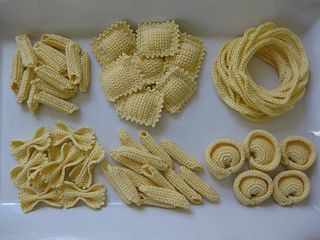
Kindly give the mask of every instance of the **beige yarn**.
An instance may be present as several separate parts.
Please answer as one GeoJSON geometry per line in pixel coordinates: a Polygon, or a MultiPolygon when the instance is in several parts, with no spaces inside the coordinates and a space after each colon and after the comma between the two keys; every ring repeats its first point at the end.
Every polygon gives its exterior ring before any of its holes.
{"type": "Polygon", "coordinates": [[[160,173],[157,169],[150,165],[146,164],[142,166],[141,169],[142,174],[152,180],[157,186],[170,189],[175,191],[175,187],[160,173]]]}
{"type": "Polygon", "coordinates": [[[313,143],[308,139],[301,136],[289,136],[281,141],[280,145],[281,147],[281,163],[291,169],[302,171],[304,171],[311,167],[314,163],[316,158],[317,152],[315,147],[313,143]]]}
{"type": "Polygon", "coordinates": [[[117,151],[110,150],[110,154],[115,161],[123,165],[137,173],[141,173],[141,168],[143,164],[143,163],[138,162],[128,158],[128,157],[123,156],[117,151]]]}
{"type": "Polygon", "coordinates": [[[19,90],[22,79],[23,74],[24,70],[24,67],[22,62],[22,58],[19,50],[16,50],[12,58],[12,66],[10,80],[10,86],[13,91],[17,94],[19,90]]]}
{"type": "Polygon", "coordinates": [[[212,69],[213,80],[216,88],[217,93],[222,100],[233,109],[241,113],[243,117],[251,121],[258,122],[263,122],[273,117],[278,116],[293,108],[296,103],[304,94],[309,74],[309,65],[305,51],[299,37],[287,28],[278,27],[275,23],[267,22],[260,25],[256,28],[251,28],[246,31],[242,37],[229,41],[225,42],[221,48],[212,69]],[[248,63],[254,55],[278,70],[279,76],[279,85],[277,88],[270,90],[257,85],[248,70],[248,63]]]}
{"type": "Polygon", "coordinates": [[[140,200],[142,205],[147,205],[156,207],[165,208],[169,209],[176,208],[176,206],[169,204],[158,201],[150,198],[146,195],[142,193],[138,194],[140,195],[140,200]]]}
{"type": "Polygon", "coordinates": [[[273,189],[273,183],[271,177],[265,173],[258,170],[247,170],[238,175],[234,181],[233,188],[236,197],[242,205],[253,206],[258,205],[262,203],[272,195],[273,189]]]}
{"type": "Polygon", "coordinates": [[[71,40],[67,38],[56,34],[50,33],[45,33],[47,34],[43,34],[40,39],[41,41],[42,42],[50,46],[60,50],[63,51],[65,51],[66,44],[71,40]]]}
{"type": "Polygon", "coordinates": [[[22,103],[28,99],[29,94],[31,87],[31,83],[33,79],[34,81],[35,76],[34,69],[32,68],[26,68],[23,72],[22,79],[20,83],[19,89],[17,93],[17,103],[21,104],[22,103]]]}
{"type": "Polygon", "coordinates": [[[30,39],[27,35],[23,34],[15,36],[15,39],[22,58],[22,60],[24,67],[33,68],[38,64],[37,58],[35,53],[32,47],[32,44],[30,39]]]}
{"type": "Polygon", "coordinates": [[[66,45],[65,52],[66,63],[67,67],[67,71],[68,77],[72,84],[76,85],[80,83],[82,78],[82,71],[81,58],[80,53],[81,55],[81,50],[80,46],[76,43],[72,41],[68,41],[66,45]]]}
{"type": "Polygon", "coordinates": [[[126,130],[121,128],[119,131],[119,137],[121,145],[132,147],[134,147],[140,149],[140,150],[148,152],[148,149],[141,144],[136,141],[135,138],[130,135],[126,130]]]}
{"type": "Polygon", "coordinates": [[[210,144],[206,151],[205,156],[208,169],[211,174],[218,179],[222,179],[230,175],[239,171],[243,167],[245,160],[245,153],[242,146],[238,144],[232,140],[226,139],[219,139],[210,144]]]}
{"type": "Polygon", "coordinates": [[[274,184],[274,190],[272,196],[276,203],[282,206],[286,206],[299,203],[300,202],[307,198],[310,192],[310,183],[309,179],[305,173],[295,170],[288,170],[279,173],[273,180],[274,184]]]}
{"type": "Polygon", "coordinates": [[[270,133],[266,131],[262,130],[254,130],[249,132],[244,141],[244,148],[246,156],[249,161],[250,167],[256,169],[263,171],[271,171],[275,169],[279,166],[281,158],[280,148],[278,142],[274,136],[270,133]]]}

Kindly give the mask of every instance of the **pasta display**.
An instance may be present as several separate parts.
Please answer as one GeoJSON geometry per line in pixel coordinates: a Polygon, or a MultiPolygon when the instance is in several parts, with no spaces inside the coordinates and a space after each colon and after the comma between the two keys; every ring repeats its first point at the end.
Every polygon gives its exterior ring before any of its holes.
{"type": "Polygon", "coordinates": [[[87,53],[81,49],[79,45],[70,39],[54,34],[43,34],[39,42],[36,42],[33,47],[30,39],[26,34],[16,36],[17,49],[12,59],[12,66],[10,82],[10,86],[13,92],[17,94],[17,103],[21,104],[26,101],[29,109],[32,113],[36,113],[41,105],[45,105],[51,108],[66,114],[70,114],[79,110],[79,106],[66,100],[75,96],[78,90],[85,92],[87,91],[90,83],[91,73],[90,59],[87,53]]]}

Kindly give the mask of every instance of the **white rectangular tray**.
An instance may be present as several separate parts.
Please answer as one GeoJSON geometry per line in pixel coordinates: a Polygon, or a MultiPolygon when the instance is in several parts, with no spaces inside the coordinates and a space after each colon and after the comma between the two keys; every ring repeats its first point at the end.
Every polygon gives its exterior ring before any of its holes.
{"type": "MultiPolygon", "coordinates": [[[[0,0],[0,70],[1,74],[0,91],[0,240],[34,239],[141,239],[277,239],[320,239],[320,167],[318,162],[308,173],[311,179],[312,189],[310,197],[301,204],[291,207],[279,207],[270,198],[265,204],[253,208],[245,207],[238,203],[233,195],[232,186],[233,177],[222,181],[215,180],[206,170],[203,176],[220,194],[221,200],[218,204],[205,203],[199,206],[192,206],[190,211],[167,210],[148,207],[141,209],[126,206],[102,176],[100,170],[96,168],[95,181],[106,183],[108,205],[100,211],[94,211],[82,205],[73,209],[63,210],[43,206],[35,211],[28,214],[21,212],[17,197],[17,191],[9,177],[9,171],[16,163],[9,153],[9,144],[11,138],[29,138],[37,127],[43,125],[49,128],[58,120],[63,120],[75,128],[82,126],[92,127],[106,151],[119,145],[117,133],[120,126],[136,136],[143,127],[119,119],[112,105],[106,101],[99,85],[98,77],[101,69],[90,51],[89,42],[103,29],[117,19],[126,19],[136,27],[138,22],[174,19],[180,24],[182,30],[202,38],[205,42],[207,53],[199,79],[199,86],[196,94],[184,110],[177,117],[164,113],[156,128],[147,128],[156,138],[165,137],[172,138],[190,153],[204,163],[204,150],[216,138],[231,138],[240,142],[251,129],[260,128],[272,132],[278,139],[295,134],[309,137],[316,145],[319,151],[320,121],[319,105],[320,83],[320,3],[315,1],[265,1],[243,0],[239,1],[225,0],[180,0],[150,1],[144,0],[132,1],[128,0],[90,1],[78,0],[60,1],[10,1],[0,0]],[[238,36],[249,27],[253,27],[267,20],[274,21],[283,26],[289,27],[301,37],[309,57],[311,74],[305,97],[296,106],[293,110],[264,124],[255,124],[247,121],[220,101],[215,92],[211,78],[211,65],[223,41],[238,36]],[[36,40],[44,32],[52,32],[64,34],[78,41],[84,49],[90,53],[92,64],[92,82],[88,94],[80,94],[72,101],[81,105],[81,111],[71,116],[67,116],[43,107],[35,117],[25,107],[16,104],[15,96],[9,89],[9,81],[11,66],[11,60],[15,47],[14,36],[19,33],[28,33],[36,40]]],[[[277,86],[277,74],[269,67],[257,60],[253,60],[250,69],[260,85],[271,87],[277,86]]]]}

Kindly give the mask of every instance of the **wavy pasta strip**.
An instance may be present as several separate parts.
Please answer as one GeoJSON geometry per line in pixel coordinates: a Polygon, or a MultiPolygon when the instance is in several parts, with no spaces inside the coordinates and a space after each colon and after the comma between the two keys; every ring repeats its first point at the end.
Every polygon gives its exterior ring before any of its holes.
{"type": "Polygon", "coordinates": [[[40,40],[44,43],[59,50],[64,51],[65,51],[66,44],[71,40],[67,38],[56,34],[51,33],[47,33],[42,35],[40,40]]]}
{"type": "Polygon", "coordinates": [[[170,189],[175,191],[175,187],[154,167],[147,164],[146,164],[142,166],[141,169],[142,174],[152,180],[157,186],[170,189]]]}
{"type": "Polygon", "coordinates": [[[135,138],[130,135],[126,130],[121,128],[119,131],[119,137],[121,145],[126,146],[133,147],[141,150],[144,151],[148,152],[148,149],[147,149],[141,144],[136,141],[135,138]]]}
{"type": "Polygon", "coordinates": [[[71,83],[75,85],[80,83],[82,77],[82,73],[80,56],[81,50],[79,45],[72,41],[68,41],[70,42],[67,42],[65,51],[66,53],[66,61],[68,76],[71,83]]]}
{"type": "Polygon", "coordinates": [[[79,88],[80,92],[87,92],[90,83],[91,75],[91,66],[89,56],[87,52],[82,51],[81,54],[80,58],[81,70],[81,77],[79,85],[79,88]]]}
{"type": "Polygon", "coordinates": [[[12,65],[10,79],[10,84],[11,90],[15,92],[17,94],[19,90],[20,86],[23,76],[24,68],[20,51],[17,49],[14,54],[12,58],[12,65]]]}
{"type": "Polygon", "coordinates": [[[17,35],[15,38],[17,45],[18,48],[21,54],[22,60],[24,67],[33,68],[37,65],[38,61],[37,62],[37,58],[33,50],[32,45],[30,38],[26,35],[24,34],[20,34],[22,35],[17,35]]]}
{"type": "Polygon", "coordinates": [[[35,78],[35,74],[33,69],[31,68],[26,68],[23,72],[22,79],[20,83],[19,89],[17,95],[17,103],[21,104],[22,103],[26,100],[28,99],[28,97],[31,87],[31,81],[35,78]]]}

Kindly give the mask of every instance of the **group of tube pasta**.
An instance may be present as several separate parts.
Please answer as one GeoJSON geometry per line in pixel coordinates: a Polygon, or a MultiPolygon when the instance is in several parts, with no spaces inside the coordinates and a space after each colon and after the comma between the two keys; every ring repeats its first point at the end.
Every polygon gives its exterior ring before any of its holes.
{"type": "Polygon", "coordinates": [[[202,196],[212,202],[217,202],[220,196],[203,180],[195,173],[203,170],[201,163],[186,153],[172,141],[167,139],[161,139],[160,144],[146,131],[140,131],[139,135],[142,144],[138,143],[135,139],[124,130],[120,128],[119,135],[121,145],[119,148],[111,150],[111,155],[114,160],[126,167],[116,167],[104,160],[101,164],[104,174],[108,181],[126,204],[145,205],[149,205],[164,208],[188,208],[190,204],[199,204],[203,203],[202,196]],[[177,161],[180,165],[179,172],[175,172],[173,159],[177,161]]]}
{"type": "Polygon", "coordinates": [[[56,207],[70,208],[76,205],[80,200],[92,208],[97,209],[101,207],[105,204],[105,188],[103,184],[99,183],[93,183],[93,170],[96,164],[100,162],[104,157],[105,153],[100,144],[96,141],[94,132],[89,128],[80,128],[74,132],[68,125],[62,122],[57,122],[53,127],[51,131],[43,127],[39,128],[31,139],[27,140],[12,140],[10,145],[11,149],[11,154],[18,160],[18,165],[10,171],[11,179],[19,189],[19,198],[21,209],[25,212],[30,212],[41,202],[56,207]]]}
{"type": "Polygon", "coordinates": [[[306,138],[299,136],[290,136],[284,139],[279,143],[271,133],[263,130],[252,130],[246,137],[243,144],[238,144],[232,140],[224,139],[217,140],[208,147],[205,156],[209,171],[216,179],[222,179],[230,175],[239,171],[243,166],[246,160],[248,161],[250,170],[247,170],[239,174],[234,180],[233,189],[236,197],[242,205],[252,206],[257,205],[262,203],[272,195],[275,202],[282,206],[292,205],[300,202],[308,196],[310,191],[310,184],[309,179],[304,172],[314,164],[316,157],[316,150],[312,142],[306,138]],[[279,167],[280,163],[288,169],[280,172],[273,179],[269,176],[270,172],[275,170],[279,167]]]}
{"type": "Polygon", "coordinates": [[[75,96],[78,90],[82,92],[86,92],[88,88],[90,80],[90,61],[87,53],[81,49],[79,45],[70,39],[54,34],[42,34],[40,41],[32,45],[30,38],[27,35],[23,34],[15,37],[17,45],[17,48],[12,60],[12,67],[10,85],[11,89],[17,94],[17,103],[21,104],[26,101],[29,109],[32,113],[36,113],[41,103],[42,104],[66,114],[70,114],[80,109],[79,106],[66,100],[75,96]]]}
{"type": "Polygon", "coordinates": [[[129,24],[124,21],[118,21],[101,33],[91,43],[92,50],[97,60],[103,67],[100,77],[101,86],[107,99],[115,105],[116,111],[122,119],[128,120],[148,126],[155,126],[160,119],[162,110],[164,110],[172,114],[180,112],[191,98],[195,92],[197,87],[197,76],[202,64],[205,53],[205,49],[202,40],[186,33],[180,32],[179,27],[174,21],[170,21],[159,23],[144,23],[139,25],[135,34],[129,24]]]}

